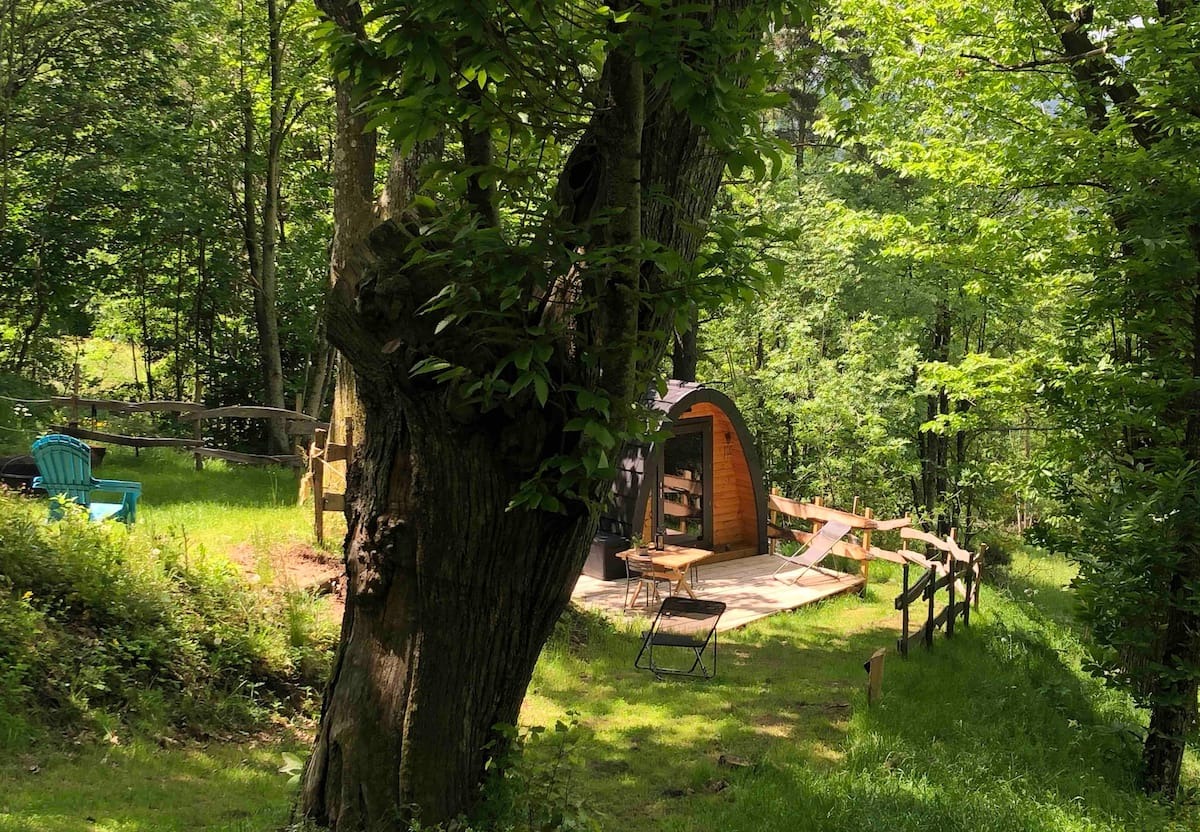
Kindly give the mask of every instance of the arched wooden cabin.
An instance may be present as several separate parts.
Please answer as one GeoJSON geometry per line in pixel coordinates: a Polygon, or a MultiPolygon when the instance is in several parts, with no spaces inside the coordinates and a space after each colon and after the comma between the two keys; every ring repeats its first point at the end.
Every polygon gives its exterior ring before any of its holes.
{"type": "Polygon", "coordinates": [[[709,563],[755,555],[767,552],[767,499],[760,462],[747,426],[732,400],[719,390],[692,383],[670,381],[665,396],[655,398],[651,405],[665,414],[672,437],[663,442],[631,447],[620,462],[611,498],[602,513],[601,531],[584,573],[607,579],[624,576],[624,566],[613,561],[611,553],[627,547],[634,534],[653,542],[657,530],[662,529],[667,543],[713,550],[709,563]]]}

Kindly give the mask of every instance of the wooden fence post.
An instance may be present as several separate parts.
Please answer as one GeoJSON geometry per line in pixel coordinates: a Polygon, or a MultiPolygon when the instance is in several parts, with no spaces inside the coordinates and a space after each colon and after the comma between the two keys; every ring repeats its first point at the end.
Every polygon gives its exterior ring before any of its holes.
{"type": "MultiPolygon", "coordinates": [[[[777,554],[778,542],[777,538],[769,537],[768,542],[768,554],[773,555],[777,554]]],[[[779,513],[772,509],[769,513],[769,522],[773,525],[779,526],[779,513]]],[[[777,486],[773,486],[770,492],[772,496],[780,496],[780,491],[777,486]]]]}
{"type": "Polygon", "coordinates": [[[974,552],[969,553],[968,567],[965,577],[965,589],[966,595],[964,599],[963,621],[964,627],[970,627],[970,616],[974,586],[974,573],[976,561],[976,556],[974,552]]]}
{"type": "Polygon", "coordinates": [[[935,601],[937,577],[936,563],[929,566],[929,580],[926,586],[925,594],[928,603],[927,619],[924,634],[924,640],[927,648],[932,649],[933,645],[933,639],[935,612],[935,601]]]}
{"type": "Polygon", "coordinates": [[[981,588],[984,565],[985,565],[985,557],[987,546],[986,544],[980,544],[977,560],[977,571],[975,575],[975,585],[973,603],[975,611],[979,612],[979,596],[981,588]]]}
{"type": "Polygon", "coordinates": [[[883,663],[886,652],[885,648],[880,648],[875,651],[864,665],[864,669],[868,674],[867,697],[869,706],[875,704],[882,697],[882,685],[883,663]]]}
{"type": "Polygon", "coordinates": [[[79,403],[81,380],[81,373],[80,366],[77,361],[73,366],[71,394],[70,415],[68,421],[68,425],[72,428],[77,428],[79,425],[79,403]]]}
{"type": "MultiPolygon", "coordinates": [[[[860,563],[860,573],[863,579],[862,595],[865,596],[869,579],[869,560],[863,559],[860,563]]],[[[868,528],[862,532],[862,546],[865,551],[869,553],[871,546],[871,530],[868,528]]],[[[875,517],[872,509],[868,507],[864,511],[864,516],[868,523],[875,517]]],[[[855,507],[857,508],[858,497],[855,497],[855,507]]]]}
{"type": "Polygon", "coordinates": [[[902,608],[902,635],[898,642],[898,652],[904,658],[908,658],[909,627],[910,629],[908,592],[910,587],[910,565],[906,561],[902,568],[902,593],[901,597],[904,601],[902,608]]]}
{"type": "Polygon", "coordinates": [[[323,545],[324,539],[324,481],[325,450],[329,433],[323,429],[316,429],[310,456],[310,469],[314,511],[314,535],[318,545],[323,545]]]}
{"type": "MultiPolygon", "coordinates": [[[[304,454],[303,447],[303,441],[300,433],[290,434],[293,442],[293,453],[300,455],[304,454]]],[[[294,408],[295,412],[299,414],[303,413],[303,394],[298,392],[295,396],[294,408]]],[[[295,421],[292,424],[294,430],[295,421]]]]}
{"type": "MultiPolygon", "coordinates": [[[[203,383],[198,372],[195,379],[194,402],[203,405],[203,383]]],[[[198,441],[203,442],[203,419],[196,418],[194,428],[194,438],[198,441]]],[[[196,471],[203,471],[203,456],[197,451],[194,455],[194,467],[196,471]]]]}
{"type": "Polygon", "coordinates": [[[956,615],[955,604],[955,593],[956,569],[957,559],[953,552],[947,552],[947,558],[948,580],[947,586],[948,594],[948,603],[946,627],[946,634],[948,638],[952,638],[954,634],[954,627],[956,615]]]}

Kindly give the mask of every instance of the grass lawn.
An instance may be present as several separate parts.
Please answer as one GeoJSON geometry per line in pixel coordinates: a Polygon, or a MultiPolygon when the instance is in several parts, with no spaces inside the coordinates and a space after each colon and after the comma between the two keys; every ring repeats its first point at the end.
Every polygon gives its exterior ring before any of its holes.
{"type": "MultiPolygon", "coordinates": [[[[551,723],[573,710],[584,726],[575,785],[587,803],[606,813],[605,829],[637,830],[1065,830],[1196,829],[1200,818],[1194,802],[1175,816],[1137,794],[1134,784],[1137,719],[1128,702],[1080,671],[1083,651],[1068,626],[1070,567],[1060,559],[1021,556],[1014,565],[1010,591],[985,591],[982,614],[950,641],[940,636],[931,653],[919,647],[907,661],[892,655],[886,660],[883,703],[866,708],[863,663],[876,647],[894,645],[898,616],[891,607],[895,584],[876,584],[868,601],[847,597],[798,612],[778,615],[732,634],[723,644],[720,674],[713,682],[659,681],[632,668],[636,634],[586,626],[586,636],[557,641],[539,666],[523,716],[530,723],[551,723]],[[722,754],[751,764],[734,768],[719,765],[722,754]]],[[[1191,753],[1186,777],[1194,801],[1200,767],[1191,753]]]]}
{"type": "MultiPolygon", "coordinates": [[[[139,522],[156,533],[185,535],[189,545],[201,546],[211,553],[226,553],[236,548],[250,547],[265,554],[277,547],[299,544],[314,545],[312,507],[297,505],[298,473],[279,467],[238,466],[218,460],[205,460],[203,472],[195,471],[191,455],[167,449],[142,450],[136,457],[131,449],[111,447],[97,475],[105,478],[141,481],[144,487],[138,504],[139,522]]],[[[329,513],[326,526],[340,522],[340,517],[329,513]]],[[[338,527],[326,540],[340,543],[338,527]]]]}
{"type": "MultiPolygon", "coordinates": [[[[1173,812],[1138,795],[1134,784],[1141,720],[1125,697],[1108,690],[1081,670],[1086,655],[1071,622],[1070,567],[1059,558],[1019,553],[1004,588],[985,587],[982,613],[951,641],[939,636],[932,652],[917,647],[910,659],[887,657],[882,704],[865,707],[863,662],[876,647],[894,645],[899,618],[891,603],[898,587],[886,568],[873,569],[869,599],[849,597],[763,621],[721,638],[719,675],[712,681],[660,680],[631,668],[638,641],[636,624],[608,625],[585,615],[570,615],[542,657],[523,712],[522,723],[549,725],[574,713],[581,727],[562,788],[601,814],[603,829],[636,832],[643,830],[871,830],[937,832],[948,830],[1193,830],[1200,827],[1197,799],[1200,769],[1194,748],[1186,763],[1184,805],[1173,812]],[[734,768],[718,762],[723,755],[745,763],[734,768]]],[[[281,752],[305,749],[305,740],[283,728],[278,741],[159,747],[151,738],[64,748],[34,747],[0,762],[0,831],[111,830],[153,832],[191,829],[267,832],[286,824],[291,789],[278,770],[281,752]]],[[[262,551],[312,541],[309,510],[295,505],[295,478],[288,471],[209,465],[198,474],[184,454],[113,450],[100,474],[143,481],[142,525],[181,535],[212,554],[250,545],[262,551]]]]}
{"type": "Polygon", "coordinates": [[[149,740],[136,740],[127,745],[86,745],[73,750],[33,751],[0,763],[0,832],[181,832],[200,829],[215,832],[262,832],[279,829],[287,823],[293,787],[288,785],[288,776],[279,772],[283,751],[302,753],[307,744],[294,739],[265,743],[217,744],[164,750],[149,740]]]}

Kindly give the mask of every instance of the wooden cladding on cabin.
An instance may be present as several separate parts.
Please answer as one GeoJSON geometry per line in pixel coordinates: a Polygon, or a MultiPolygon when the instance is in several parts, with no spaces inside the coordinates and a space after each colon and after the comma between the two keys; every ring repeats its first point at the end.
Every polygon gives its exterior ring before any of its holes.
{"type": "Polygon", "coordinates": [[[754,487],[746,457],[731,419],[726,412],[710,402],[698,402],[680,417],[680,422],[692,418],[712,417],[712,483],[707,485],[712,503],[712,542],[714,550],[719,553],[726,548],[756,547],[758,539],[757,516],[754,487]]]}
{"type": "MultiPolygon", "coordinates": [[[[704,484],[708,499],[712,500],[712,520],[711,539],[714,552],[713,562],[723,560],[721,553],[736,557],[758,554],[758,519],[753,481],[743,448],[730,417],[716,405],[708,402],[698,402],[678,418],[677,423],[696,418],[708,417],[712,419],[711,471],[713,482],[704,484]]],[[[652,515],[652,501],[659,497],[652,488],[646,507],[641,535],[647,540],[653,540],[652,515]]]]}

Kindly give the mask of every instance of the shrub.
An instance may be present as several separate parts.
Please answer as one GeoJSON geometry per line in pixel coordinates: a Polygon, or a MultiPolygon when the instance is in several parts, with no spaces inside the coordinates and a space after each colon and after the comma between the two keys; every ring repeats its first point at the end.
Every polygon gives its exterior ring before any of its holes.
{"type": "Polygon", "coordinates": [[[74,731],[126,721],[161,730],[206,731],[260,720],[271,708],[295,708],[310,700],[312,687],[323,682],[337,631],[314,614],[314,600],[298,592],[277,593],[249,588],[230,563],[189,550],[175,537],[156,537],[114,522],[89,523],[83,510],[70,506],[62,522],[46,523],[44,504],[0,494],[0,742],[12,743],[26,726],[37,725],[74,731]]]}
{"type": "Polygon", "coordinates": [[[987,530],[975,536],[971,544],[972,548],[978,551],[981,545],[986,546],[986,550],[984,554],[985,564],[989,567],[999,567],[1006,568],[1012,564],[1012,551],[1021,544],[1020,539],[1012,535],[1006,534],[999,530],[987,530]]]}
{"type": "Polygon", "coordinates": [[[583,736],[576,714],[571,712],[568,721],[558,721],[551,730],[541,725],[519,730],[512,726],[496,725],[506,751],[491,767],[477,821],[478,828],[507,832],[597,832],[600,828],[599,818],[581,797],[574,782],[581,773],[572,759],[583,736]]]}

